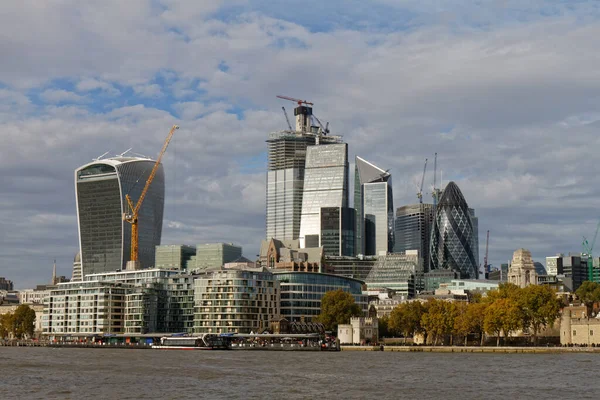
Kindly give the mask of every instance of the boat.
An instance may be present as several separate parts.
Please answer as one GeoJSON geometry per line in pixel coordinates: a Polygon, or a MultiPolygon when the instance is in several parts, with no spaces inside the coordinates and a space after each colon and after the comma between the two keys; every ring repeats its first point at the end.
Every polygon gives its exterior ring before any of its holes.
{"type": "Polygon", "coordinates": [[[160,345],[152,345],[152,349],[177,350],[227,350],[231,348],[231,340],[227,338],[212,334],[204,334],[200,336],[167,336],[160,338],[160,345]]]}

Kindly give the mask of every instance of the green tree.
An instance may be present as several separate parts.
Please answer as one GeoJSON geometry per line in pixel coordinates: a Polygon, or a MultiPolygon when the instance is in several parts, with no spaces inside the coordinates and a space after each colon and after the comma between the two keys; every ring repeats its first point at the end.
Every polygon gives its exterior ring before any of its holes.
{"type": "Polygon", "coordinates": [[[391,333],[389,327],[389,316],[383,316],[380,318],[378,318],[378,323],[379,337],[383,338],[384,337],[390,337],[391,333]]]}
{"type": "Polygon", "coordinates": [[[469,303],[467,310],[467,318],[471,327],[471,331],[478,334],[480,338],[480,346],[483,346],[484,339],[485,333],[485,329],[484,325],[486,312],[487,310],[488,304],[484,302],[478,303],[469,303]]]}
{"type": "Polygon", "coordinates": [[[27,305],[23,304],[18,306],[14,313],[13,318],[13,334],[16,338],[21,339],[27,335],[28,337],[32,337],[34,332],[35,322],[36,316],[35,311],[27,305]]]}
{"type": "Polygon", "coordinates": [[[453,310],[454,304],[440,300],[432,299],[425,304],[426,312],[422,315],[421,324],[428,336],[433,338],[434,346],[437,345],[439,339],[446,335],[451,333],[453,326],[453,318],[454,314],[453,310]]]}
{"type": "Polygon", "coordinates": [[[588,316],[591,315],[594,303],[600,302],[600,284],[595,282],[585,281],[576,291],[575,293],[581,302],[585,304],[588,310],[588,316]]]}
{"type": "Polygon", "coordinates": [[[464,337],[464,346],[467,346],[468,339],[468,335],[472,332],[472,324],[469,318],[468,312],[469,304],[461,302],[461,303],[456,304],[455,309],[456,314],[455,315],[453,327],[453,335],[461,336],[464,337]]]}
{"type": "Polygon", "coordinates": [[[345,324],[349,323],[351,317],[361,316],[362,312],[359,305],[355,303],[355,301],[352,295],[340,289],[337,290],[326,292],[321,301],[321,307],[320,314],[317,318],[317,321],[323,323],[323,324],[327,330],[337,331],[338,324],[345,324]]]}
{"type": "Polygon", "coordinates": [[[537,339],[540,329],[549,325],[552,326],[559,315],[561,306],[561,300],[557,298],[554,290],[548,286],[538,285],[531,285],[521,290],[520,303],[523,319],[523,328],[530,328],[533,332],[533,343],[537,345],[537,339]]]}
{"type": "Polygon", "coordinates": [[[408,337],[414,337],[415,334],[423,331],[421,324],[421,320],[425,310],[423,304],[419,301],[411,301],[397,306],[391,312],[389,320],[389,328],[392,333],[402,334],[405,339],[408,337]]]}
{"type": "Polygon", "coordinates": [[[13,331],[13,314],[11,313],[7,313],[0,315],[0,338],[5,339],[3,338],[8,338],[9,336],[13,331]]]}
{"type": "Polygon", "coordinates": [[[493,334],[497,337],[497,346],[499,346],[500,338],[500,334],[504,332],[505,340],[509,337],[510,333],[522,326],[522,314],[518,305],[512,298],[498,298],[488,306],[485,314],[484,323],[484,327],[486,332],[493,334]]]}

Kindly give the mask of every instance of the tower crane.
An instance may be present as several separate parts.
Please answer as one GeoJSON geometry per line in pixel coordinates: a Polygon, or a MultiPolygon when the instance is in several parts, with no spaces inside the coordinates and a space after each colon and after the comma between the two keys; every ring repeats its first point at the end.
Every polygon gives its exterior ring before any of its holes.
{"type": "Polygon", "coordinates": [[[145,197],[154,178],[161,162],[161,160],[170,142],[176,129],[180,129],[177,125],[173,125],[166,139],[141,193],[135,205],[134,204],[129,194],[125,196],[127,203],[127,211],[123,215],[123,220],[131,224],[131,247],[130,260],[126,269],[138,269],[139,242],[138,244],[139,237],[138,224],[139,212],[145,197]],[[130,268],[130,263],[132,264],[130,268]]]}
{"type": "Polygon", "coordinates": [[[588,255],[588,281],[594,281],[593,266],[593,251],[600,228],[600,220],[597,225],[595,233],[593,239],[590,244],[584,235],[582,245],[583,249],[583,253],[588,255]]]}
{"type": "Polygon", "coordinates": [[[419,200],[419,202],[421,205],[423,201],[422,199],[422,195],[424,182],[426,171],[428,159],[426,157],[425,161],[423,173],[419,188],[419,191],[417,192],[417,196],[419,200]]]}
{"type": "Polygon", "coordinates": [[[282,109],[287,122],[287,124],[289,128],[290,131],[293,131],[292,127],[290,123],[290,121],[288,117],[287,113],[285,109],[286,108],[282,106],[282,109]]]}
{"type": "Polygon", "coordinates": [[[434,167],[433,176],[434,174],[433,181],[433,188],[432,192],[433,202],[433,206],[434,212],[435,212],[439,198],[439,197],[441,190],[437,189],[436,186],[437,180],[436,182],[437,174],[437,151],[434,156],[434,167]]]}
{"type": "Polygon", "coordinates": [[[279,95],[275,96],[278,98],[287,100],[295,102],[300,106],[303,104],[305,104],[311,106],[314,104],[305,100],[302,100],[286,96],[279,95]]]}

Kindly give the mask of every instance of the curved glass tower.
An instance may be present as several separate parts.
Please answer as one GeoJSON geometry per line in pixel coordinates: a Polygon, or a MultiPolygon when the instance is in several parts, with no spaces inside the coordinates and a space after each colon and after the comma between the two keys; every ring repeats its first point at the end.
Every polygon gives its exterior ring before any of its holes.
{"type": "MultiPolygon", "coordinates": [[[[130,256],[131,236],[131,225],[121,218],[127,207],[125,195],[129,194],[135,204],[156,161],[150,159],[134,157],[117,157],[93,161],[75,170],[75,182],[82,277],[89,274],[114,271],[124,269],[130,256]]],[[[139,215],[139,259],[143,268],[154,267],[155,246],[160,244],[161,238],[164,203],[164,175],[162,164],[158,170],[140,210],[139,215]]]]}
{"type": "Polygon", "coordinates": [[[476,237],[475,239],[473,224],[467,203],[458,187],[454,182],[450,182],[445,189],[436,208],[433,228],[431,238],[431,262],[430,269],[441,269],[454,270],[460,274],[461,279],[477,279],[478,271],[475,253],[476,237]]]}

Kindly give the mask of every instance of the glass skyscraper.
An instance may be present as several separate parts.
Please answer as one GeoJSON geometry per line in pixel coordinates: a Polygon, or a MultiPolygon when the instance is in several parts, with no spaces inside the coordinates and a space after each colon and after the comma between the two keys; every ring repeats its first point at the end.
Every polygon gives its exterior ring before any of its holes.
{"type": "Polygon", "coordinates": [[[356,211],[356,238],[355,245],[357,254],[370,255],[386,254],[393,251],[394,243],[394,212],[391,174],[380,168],[357,156],[355,160],[355,174],[354,207],[356,211]]]}
{"type": "Polygon", "coordinates": [[[423,259],[424,272],[428,272],[429,260],[429,253],[431,230],[434,218],[433,213],[433,204],[413,204],[400,207],[396,210],[395,229],[395,241],[394,252],[400,253],[409,250],[419,250],[419,254],[423,259]]]}
{"type": "Polygon", "coordinates": [[[355,218],[354,209],[350,208],[330,207],[322,207],[320,216],[321,222],[320,244],[323,248],[323,254],[326,256],[346,256],[351,257],[355,255],[354,251],[355,229],[354,231],[355,218]]]}
{"type": "MultiPolygon", "coordinates": [[[[123,220],[123,214],[128,209],[125,195],[129,194],[135,204],[139,197],[154,165],[155,161],[146,158],[120,157],[96,160],[75,170],[75,183],[82,276],[124,269],[130,256],[131,236],[131,225],[123,220]]],[[[161,238],[164,204],[164,172],[161,164],[139,212],[139,259],[143,268],[154,267],[155,255],[155,246],[160,245],[161,238]]]]}
{"type": "Polygon", "coordinates": [[[295,113],[297,121],[296,131],[285,131],[270,133],[268,141],[268,164],[266,192],[266,236],[267,240],[274,238],[281,240],[294,240],[299,238],[303,197],[307,147],[319,144],[341,143],[340,136],[325,135],[310,126],[307,122],[312,114],[312,108],[303,106],[295,108],[295,113]]]}
{"type": "Polygon", "coordinates": [[[475,255],[474,247],[476,243],[471,215],[467,203],[458,187],[454,182],[450,182],[444,190],[437,206],[431,239],[431,261],[430,270],[440,269],[451,270],[459,273],[461,279],[478,279],[478,267],[475,255]]]}
{"type": "Polygon", "coordinates": [[[304,185],[302,204],[300,232],[300,247],[320,247],[321,221],[320,215],[322,207],[333,207],[348,208],[348,149],[345,143],[311,146],[307,148],[304,185]]]}

